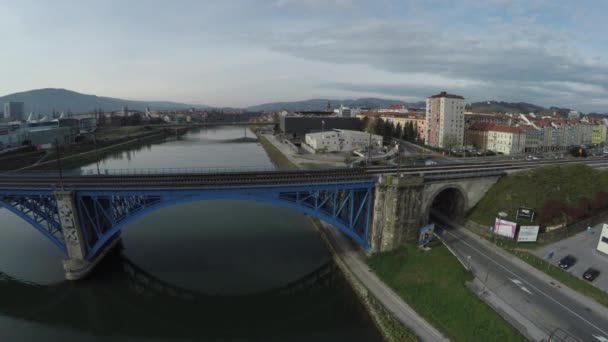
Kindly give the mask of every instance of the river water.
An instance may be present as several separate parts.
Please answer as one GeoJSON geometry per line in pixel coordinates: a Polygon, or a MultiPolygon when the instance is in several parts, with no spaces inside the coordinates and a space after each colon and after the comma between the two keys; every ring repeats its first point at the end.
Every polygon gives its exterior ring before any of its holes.
{"type": "MultiPolygon", "coordinates": [[[[331,260],[331,256],[306,217],[298,212],[261,203],[245,201],[206,201],[178,205],[154,212],[126,227],[122,233],[122,248],[105,260],[88,279],[78,282],[64,281],[59,250],[26,222],[4,209],[0,209],[0,341],[167,341],[382,341],[380,335],[350,288],[331,260]]],[[[242,139],[246,131],[242,128],[220,127],[193,131],[177,139],[169,139],[105,157],[100,163],[101,168],[116,169],[194,167],[250,167],[271,168],[272,164],[259,144],[242,139]]],[[[97,168],[95,164],[82,167],[97,168]]]]}

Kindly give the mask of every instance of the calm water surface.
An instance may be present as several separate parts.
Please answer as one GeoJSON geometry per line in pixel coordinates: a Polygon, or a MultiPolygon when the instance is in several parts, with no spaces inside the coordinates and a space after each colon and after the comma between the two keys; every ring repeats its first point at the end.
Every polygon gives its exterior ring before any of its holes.
{"type": "MultiPolygon", "coordinates": [[[[382,341],[380,335],[333,263],[328,252],[304,215],[294,211],[266,204],[246,201],[206,201],[183,204],[159,210],[126,227],[122,233],[122,248],[104,261],[89,279],[79,282],[64,282],[61,261],[63,255],[35,229],[4,209],[0,209],[0,341],[65,341],[69,338],[75,341],[325,341],[382,341]]],[[[207,130],[193,131],[178,139],[172,139],[109,156],[100,162],[100,168],[117,169],[195,167],[273,167],[263,150],[256,142],[240,142],[245,133],[243,128],[221,127],[207,130]]],[[[83,168],[96,168],[94,163],[83,168]]]]}

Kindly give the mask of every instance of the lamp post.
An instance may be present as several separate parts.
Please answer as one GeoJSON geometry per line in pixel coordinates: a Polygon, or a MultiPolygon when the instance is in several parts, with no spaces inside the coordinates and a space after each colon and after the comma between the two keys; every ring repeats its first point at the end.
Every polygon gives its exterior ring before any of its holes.
{"type": "Polygon", "coordinates": [[[324,132],[324,120],[321,121],[322,125],[322,132],[324,132]]]}
{"type": "Polygon", "coordinates": [[[55,139],[56,155],[56,160],[59,170],[59,177],[60,187],[62,191],[64,189],[63,184],[63,179],[61,163],[60,151],[59,142],[57,138],[55,139]]]}

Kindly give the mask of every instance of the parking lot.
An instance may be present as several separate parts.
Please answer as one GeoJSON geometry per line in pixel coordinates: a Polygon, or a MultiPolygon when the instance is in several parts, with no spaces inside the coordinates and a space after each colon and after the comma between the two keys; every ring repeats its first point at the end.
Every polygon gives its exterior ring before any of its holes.
{"type": "Polygon", "coordinates": [[[608,256],[597,251],[597,246],[602,227],[601,224],[594,227],[588,232],[582,232],[572,237],[546,246],[535,251],[534,254],[557,265],[560,259],[569,254],[573,255],[578,261],[566,271],[578,277],[582,278],[582,274],[591,266],[601,272],[599,276],[591,283],[601,289],[608,292],[608,256]]]}

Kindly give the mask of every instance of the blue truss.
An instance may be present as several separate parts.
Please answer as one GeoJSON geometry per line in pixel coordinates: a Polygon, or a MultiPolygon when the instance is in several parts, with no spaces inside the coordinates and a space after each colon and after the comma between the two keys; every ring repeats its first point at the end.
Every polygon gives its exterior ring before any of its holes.
{"type": "MultiPolygon", "coordinates": [[[[87,259],[92,260],[101,249],[127,225],[145,215],[162,208],[182,203],[205,200],[249,200],[269,203],[299,211],[326,222],[336,227],[364,248],[369,250],[368,235],[371,216],[373,194],[375,181],[371,179],[363,180],[344,181],[333,183],[229,187],[191,189],[191,188],[162,189],[106,190],[75,190],[75,198],[87,251],[87,259]]],[[[63,238],[55,200],[52,191],[13,190],[8,194],[0,189],[0,204],[23,218],[40,231],[67,254],[63,238]]]]}

